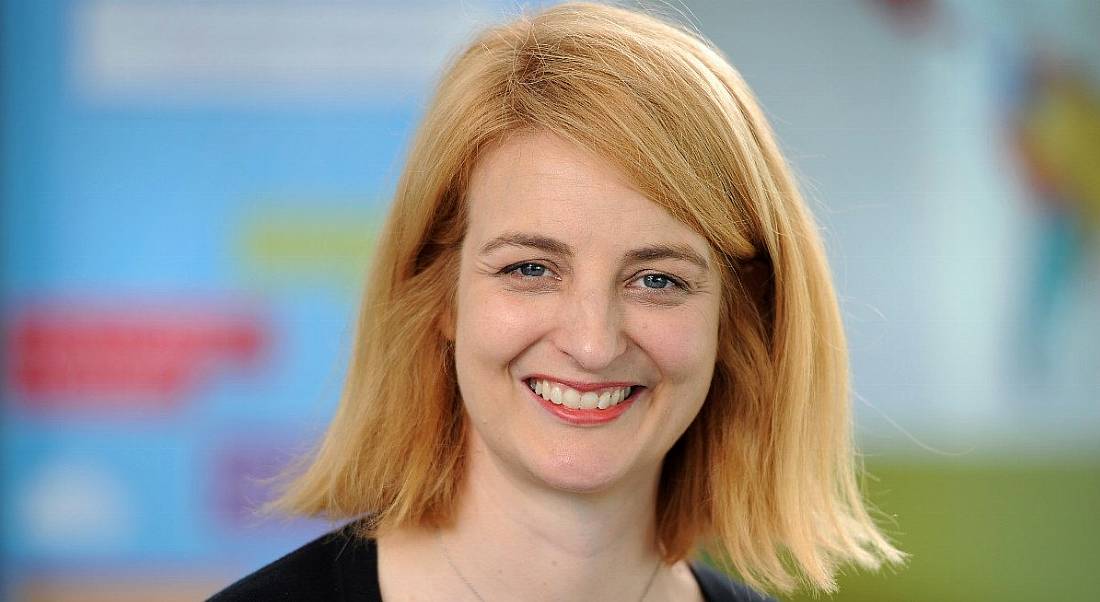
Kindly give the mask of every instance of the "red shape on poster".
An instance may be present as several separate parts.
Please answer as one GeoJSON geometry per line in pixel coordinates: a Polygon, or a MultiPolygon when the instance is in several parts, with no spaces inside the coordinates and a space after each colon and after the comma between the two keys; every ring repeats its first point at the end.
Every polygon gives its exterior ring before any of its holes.
{"type": "Polygon", "coordinates": [[[266,345],[266,335],[261,322],[255,315],[233,311],[156,308],[87,309],[70,306],[31,309],[16,317],[9,332],[7,350],[9,381],[26,404],[35,407],[134,407],[143,406],[166,407],[174,405],[202,379],[223,366],[245,367],[254,366],[266,345]]]}

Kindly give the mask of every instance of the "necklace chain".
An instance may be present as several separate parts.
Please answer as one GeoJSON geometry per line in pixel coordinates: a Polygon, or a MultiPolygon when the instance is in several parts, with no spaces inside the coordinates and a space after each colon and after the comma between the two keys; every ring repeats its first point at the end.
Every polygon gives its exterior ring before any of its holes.
{"type": "MultiPolygon", "coordinates": [[[[447,562],[459,578],[476,598],[481,602],[486,602],[474,586],[465,576],[452,559],[445,543],[443,539],[441,531],[437,529],[436,532],[438,543],[447,562]]],[[[651,573],[646,585],[638,602],[643,602],[650,590],[654,582],[660,567],[661,559],[659,559],[651,573]]]]}

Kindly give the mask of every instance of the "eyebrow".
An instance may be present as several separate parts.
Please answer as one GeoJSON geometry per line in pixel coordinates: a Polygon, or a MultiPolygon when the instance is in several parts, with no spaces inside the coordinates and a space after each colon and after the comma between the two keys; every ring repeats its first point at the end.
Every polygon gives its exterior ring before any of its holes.
{"type": "Polygon", "coordinates": [[[684,261],[694,264],[702,270],[707,272],[709,265],[705,258],[686,245],[674,244],[657,244],[631,250],[625,256],[630,263],[668,259],[684,261]]]}
{"type": "Polygon", "coordinates": [[[484,255],[503,247],[517,247],[534,248],[549,253],[563,256],[572,257],[574,253],[569,245],[556,239],[541,235],[518,232],[507,232],[496,237],[482,245],[479,254],[484,255]]]}
{"type": "MultiPolygon", "coordinates": [[[[492,239],[481,246],[479,254],[485,255],[503,247],[519,247],[536,249],[548,253],[568,257],[574,257],[573,249],[565,242],[542,235],[519,232],[507,232],[492,239]]],[[[706,259],[689,246],[680,244],[655,244],[629,250],[625,255],[626,263],[632,263],[670,259],[692,263],[704,271],[709,271],[709,264],[706,259]]]]}

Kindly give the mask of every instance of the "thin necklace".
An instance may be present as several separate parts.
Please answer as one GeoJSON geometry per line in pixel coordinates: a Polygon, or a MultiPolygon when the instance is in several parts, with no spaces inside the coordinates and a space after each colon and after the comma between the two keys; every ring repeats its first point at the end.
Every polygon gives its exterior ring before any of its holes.
{"type": "MultiPolygon", "coordinates": [[[[455,573],[477,599],[481,602],[486,602],[469,580],[464,575],[451,558],[447,546],[443,540],[441,530],[436,530],[437,539],[443,554],[446,560],[455,573]]],[[[661,564],[660,557],[650,576],[638,602],[643,602],[651,588],[661,564]]]]}

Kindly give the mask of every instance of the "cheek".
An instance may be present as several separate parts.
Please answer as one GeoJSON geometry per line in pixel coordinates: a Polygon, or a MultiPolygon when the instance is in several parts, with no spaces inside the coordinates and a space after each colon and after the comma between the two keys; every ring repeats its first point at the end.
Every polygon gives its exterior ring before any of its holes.
{"type": "Polygon", "coordinates": [[[671,384],[682,385],[689,384],[708,389],[717,350],[717,310],[713,311],[695,311],[673,312],[657,316],[650,315],[639,319],[636,340],[662,373],[662,377],[671,384]]]}
{"type": "Polygon", "coordinates": [[[482,362],[489,362],[505,366],[541,336],[539,314],[530,303],[485,286],[460,286],[458,297],[456,340],[456,351],[470,352],[482,362]]]}

